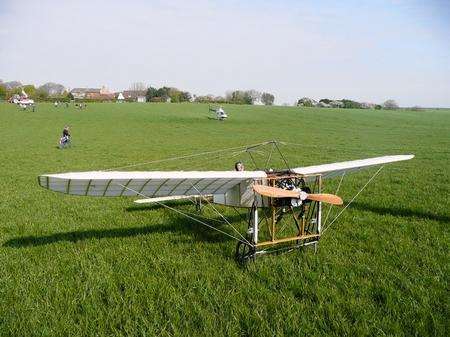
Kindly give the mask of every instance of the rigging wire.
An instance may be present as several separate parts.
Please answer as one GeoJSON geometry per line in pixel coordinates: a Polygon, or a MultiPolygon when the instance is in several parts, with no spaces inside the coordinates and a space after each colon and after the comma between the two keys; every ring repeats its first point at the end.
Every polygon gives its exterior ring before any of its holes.
{"type": "Polygon", "coordinates": [[[264,142],[258,143],[256,144],[239,146],[216,150],[203,152],[201,153],[196,153],[188,155],[173,157],[146,162],[127,165],[106,169],[103,171],[109,171],[126,168],[141,166],[152,164],[165,162],[191,158],[213,154],[240,149],[247,149],[247,148],[266,144],[270,142],[271,141],[266,141],[264,142]]]}
{"type": "Polygon", "coordinates": [[[337,215],[326,228],[325,227],[321,234],[323,235],[326,230],[331,227],[331,226],[340,216],[350,205],[356,198],[367,186],[380,172],[384,167],[384,165],[380,167],[375,173],[366,183],[358,192],[350,201],[337,215]]]}
{"type": "Polygon", "coordinates": [[[192,186],[197,192],[214,210],[221,218],[223,218],[230,227],[246,242],[250,245],[251,245],[249,241],[226,219],[226,217],[221,214],[207,198],[205,198],[203,194],[199,191],[195,185],[191,183],[192,186]]]}
{"type": "MultiPolygon", "coordinates": [[[[341,177],[340,181],[336,190],[334,194],[337,195],[338,191],[339,193],[340,187],[341,185],[344,177],[346,173],[346,171],[344,171],[341,177]]],[[[333,207],[333,205],[332,203],[328,209],[328,211],[325,219],[324,224],[326,224],[329,216],[333,207]]]]}
{"type": "MultiPolygon", "coordinates": [[[[169,206],[165,204],[158,201],[154,202],[166,208],[184,216],[199,223],[204,225],[209,228],[217,231],[225,235],[245,244],[249,244],[248,242],[245,242],[239,239],[228,233],[206,223],[190,215],[175,208],[169,206]]],[[[146,198],[150,198],[144,194],[133,189],[125,185],[118,183],[114,183],[117,185],[121,186],[121,187],[139,195],[146,198]]],[[[251,244],[249,245],[251,246],[255,246],[251,244]]]]}

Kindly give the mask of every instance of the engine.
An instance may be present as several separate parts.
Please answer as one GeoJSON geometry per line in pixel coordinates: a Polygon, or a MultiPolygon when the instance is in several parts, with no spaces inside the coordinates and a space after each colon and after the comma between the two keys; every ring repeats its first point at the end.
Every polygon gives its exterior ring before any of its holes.
{"type": "MultiPolygon", "coordinates": [[[[274,186],[287,190],[297,190],[300,192],[310,193],[311,189],[306,185],[304,180],[300,178],[292,178],[288,177],[290,178],[285,178],[277,179],[274,186]]],[[[276,201],[276,207],[299,207],[304,204],[312,202],[309,200],[302,200],[302,198],[277,198],[276,201]]]]}

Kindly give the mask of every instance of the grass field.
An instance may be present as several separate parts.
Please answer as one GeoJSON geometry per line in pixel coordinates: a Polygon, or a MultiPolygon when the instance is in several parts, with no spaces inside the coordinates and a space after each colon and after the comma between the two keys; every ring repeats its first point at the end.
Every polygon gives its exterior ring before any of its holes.
{"type": "MultiPolygon", "coordinates": [[[[402,111],[347,110],[276,107],[226,106],[230,119],[224,123],[208,119],[207,105],[181,104],[88,104],[86,111],[40,104],[36,112],[20,111],[14,105],[0,104],[0,336],[103,336],[126,335],[152,336],[221,335],[263,336],[336,335],[449,336],[450,110],[402,111]],[[163,208],[133,206],[132,199],[76,197],[59,194],[39,188],[36,178],[39,174],[108,168],[192,153],[261,142],[272,138],[304,146],[282,146],[291,165],[300,166],[389,154],[415,153],[416,159],[387,166],[321,239],[317,254],[311,249],[261,258],[244,270],[233,261],[235,241],[163,208]],[[60,150],[55,147],[65,123],[71,126],[74,144],[70,149],[60,150]]],[[[230,169],[236,159],[246,160],[247,170],[252,168],[246,157],[221,154],[215,157],[147,165],[136,169],[230,169]]],[[[375,171],[371,170],[346,177],[340,194],[347,202],[375,171]]],[[[179,203],[180,210],[192,210],[192,205],[179,203]]],[[[337,182],[331,181],[326,190],[333,191],[337,182]]],[[[219,209],[232,218],[231,210],[219,209]]],[[[239,227],[245,225],[233,217],[239,227]]],[[[278,158],[273,165],[282,166],[278,158]]]]}

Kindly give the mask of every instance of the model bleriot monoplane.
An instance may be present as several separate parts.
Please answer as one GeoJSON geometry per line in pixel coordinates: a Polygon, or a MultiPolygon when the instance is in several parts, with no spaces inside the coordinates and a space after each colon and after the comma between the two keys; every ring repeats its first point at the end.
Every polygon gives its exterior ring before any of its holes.
{"type": "MultiPolygon", "coordinates": [[[[311,245],[316,247],[322,233],[322,204],[342,205],[343,201],[339,196],[322,192],[324,180],[346,175],[359,170],[376,166],[381,166],[390,163],[412,159],[415,155],[393,155],[321,165],[301,167],[279,170],[229,171],[98,171],[45,174],[38,177],[39,185],[53,191],[74,195],[105,197],[127,196],[145,198],[136,201],[140,203],[157,203],[183,214],[174,207],[165,206],[164,202],[172,200],[195,198],[216,204],[238,208],[248,209],[247,228],[244,234],[239,232],[237,237],[236,258],[242,262],[277,248],[282,245],[296,247],[311,245]]],[[[194,220],[205,223],[189,215],[194,220]]]]}

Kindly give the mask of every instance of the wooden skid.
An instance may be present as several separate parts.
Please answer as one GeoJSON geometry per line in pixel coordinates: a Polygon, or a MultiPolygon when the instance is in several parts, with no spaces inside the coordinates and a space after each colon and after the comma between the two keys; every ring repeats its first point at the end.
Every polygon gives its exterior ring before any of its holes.
{"type": "Polygon", "coordinates": [[[270,241],[261,242],[257,244],[256,243],[256,247],[259,247],[271,245],[275,245],[280,243],[294,241],[299,240],[303,240],[313,238],[319,238],[320,236],[320,234],[310,234],[308,235],[303,235],[292,237],[285,238],[272,240],[270,241]]]}

